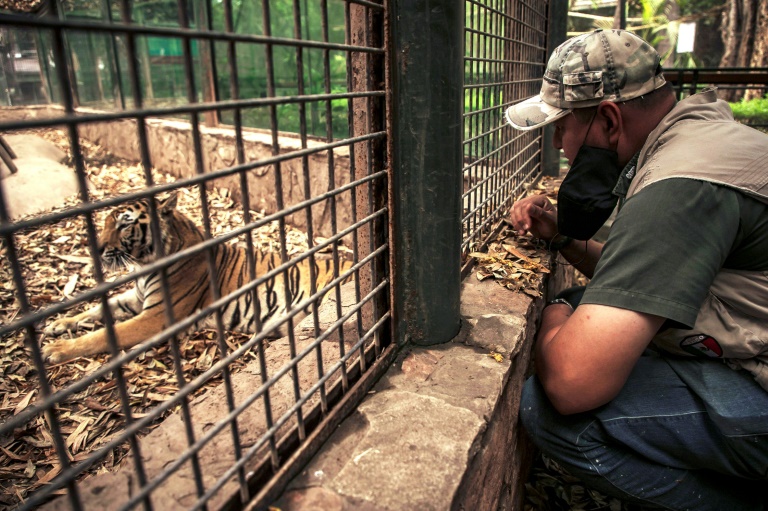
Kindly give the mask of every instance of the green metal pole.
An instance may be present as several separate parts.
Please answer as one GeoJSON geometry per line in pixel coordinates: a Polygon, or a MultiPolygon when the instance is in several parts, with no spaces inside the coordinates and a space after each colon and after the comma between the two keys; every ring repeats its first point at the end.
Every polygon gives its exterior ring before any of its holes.
{"type": "Polygon", "coordinates": [[[460,329],[460,269],[462,166],[463,46],[464,2],[447,0],[392,0],[390,13],[391,31],[391,81],[392,193],[394,261],[393,275],[394,289],[395,337],[399,343],[412,342],[419,345],[431,345],[450,341],[460,329]]]}
{"type": "MultiPolygon", "coordinates": [[[[549,9],[549,21],[547,43],[547,60],[555,48],[566,40],[567,30],[568,0],[550,0],[549,9]]],[[[543,175],[548,176],[558,176],[560,165],[560,151],[553,147],[554,126],[551,124],[544,128],[542,142],[542,165],[543,175]]]]}

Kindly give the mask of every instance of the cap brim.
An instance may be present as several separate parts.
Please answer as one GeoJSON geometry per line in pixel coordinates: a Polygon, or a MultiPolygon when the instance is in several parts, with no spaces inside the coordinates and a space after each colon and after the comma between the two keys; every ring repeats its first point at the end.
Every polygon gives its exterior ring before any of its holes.
{"type": "Polygon", "coordinates": [[[569,113],[572,109],[565,109],[553,106],[547,103],[543,102],[540,96],[535,96],[508,108],[505,112],[505,118],[507,122],[517,130],[531,130],[539,128],[553,122],[569,113]]]}

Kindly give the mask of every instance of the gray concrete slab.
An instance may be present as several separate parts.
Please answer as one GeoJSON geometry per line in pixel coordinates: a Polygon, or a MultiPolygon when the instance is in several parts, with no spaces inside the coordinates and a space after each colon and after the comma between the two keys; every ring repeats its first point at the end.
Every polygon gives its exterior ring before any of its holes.
{"type": "Polygon", "coordinates": [[[464,510],[521,509],[524,484],[533,451],[517,421],[521,388],[531,369],[531,353],[539,316],[546,297],[572,284],[572,267],[559,265],[547,279],[545,296],[537,298],[510,291],[491,281],[480,282],[471,277],[463,281],[461,295],[462,330],[450,343],[425,348],[407,347],[358,408],[337,430],[273,505],[282,511],[413,510],[464,510]]]}

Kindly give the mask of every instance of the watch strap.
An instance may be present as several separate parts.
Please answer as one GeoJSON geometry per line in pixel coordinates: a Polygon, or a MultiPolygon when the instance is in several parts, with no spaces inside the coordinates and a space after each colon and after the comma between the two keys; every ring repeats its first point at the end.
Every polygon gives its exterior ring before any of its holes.
{"type": "Polygon", "coordinates": [[[561,250],[571,244],[574,240],[570,237],[558,234],[557,234],[548,242],[548,250],[552,252],[556,252],[561,250]]]}

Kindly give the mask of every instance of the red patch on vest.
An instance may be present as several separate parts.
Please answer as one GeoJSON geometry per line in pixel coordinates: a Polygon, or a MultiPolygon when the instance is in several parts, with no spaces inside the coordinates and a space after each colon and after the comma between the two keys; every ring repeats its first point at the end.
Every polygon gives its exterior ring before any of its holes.
{"type": "Polygon", "coordinates": [[[713,358],[719,358],[723,356],[723,350],[717,341],[710,336],[703,334],[691,336],[685,338],[681,341],[680,346],[685,351],[694,355],[705,356],[713,358]]]}

